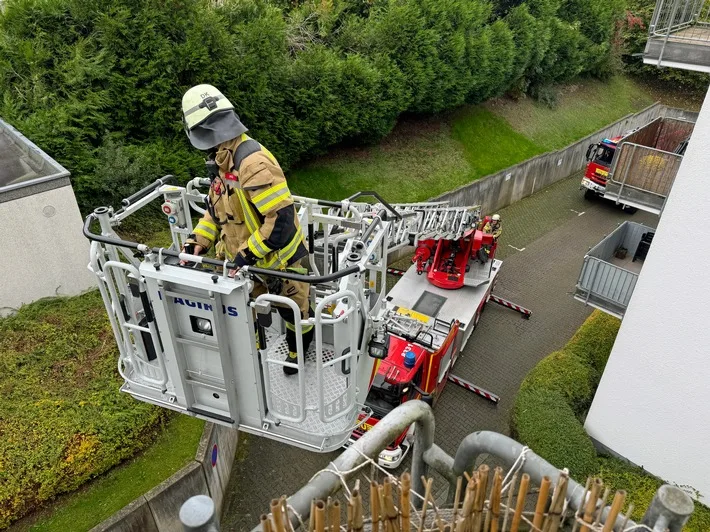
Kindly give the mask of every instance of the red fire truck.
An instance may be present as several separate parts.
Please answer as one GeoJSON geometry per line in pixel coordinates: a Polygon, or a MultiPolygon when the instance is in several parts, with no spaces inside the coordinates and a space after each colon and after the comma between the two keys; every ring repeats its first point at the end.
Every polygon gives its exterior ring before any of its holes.
{"type": "MultiPolygon", "coordinates": [[[[502,264],[495,256],[496,243],[491,236],[476,228],[468,231],[459,240],[449,240],[443,235],[420,241],[413,258],[413,264],[389,293],[388,303],[400,318],[390,323],[384,338],[386,357],[378,361],[373,369],[374,377],[365,403],[373,412],[353,433],[351,443],[359,438],[395,407],[410,399],[422,399],[435,406],[449,378],[451,370],[476,327],[484,307],[490,298],[502,264]]],[[[395,469],[409,452],[413,427],[402,432],[397,438],[379,457],[380,466],[395,469]]],[[[477,388],[477,392],[493,400],[497,399],[494,394],[477,388]]],[[[478,227],[485,225],[486,218],[478,227]]]]}
{"type": "Polygon", "coordinates": [[[605,191],[606,183],[618,142],[624,137],[618,136],[610,139],[605,137],[601,142],[589,146],[587,151],[586,158],[589,161],[583,178],[580,186],[585,189],[585,199],[592,199],[597,196],[603,196],[605,191]]]}

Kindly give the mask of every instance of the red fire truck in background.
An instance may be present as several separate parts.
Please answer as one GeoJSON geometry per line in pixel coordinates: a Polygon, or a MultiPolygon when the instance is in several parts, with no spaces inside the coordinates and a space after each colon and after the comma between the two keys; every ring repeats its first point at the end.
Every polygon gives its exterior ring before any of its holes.
{"type": "Polygon", "coordinates": [[[618,142],[624,137],[618,136],[610,139],[605,137],[601,142],[589,146],[585,157],[589,161],[583,178],[580,186],[585,189],[585,199],[592,199],[597,196],[603,196],[605,191],[606,183],[618,142]]]}
{"type": "MultiPolygon", "coordinates": [[[[486,303],[493,297],[491,293],[503,262],[495,258],[496,243],[491,235],[483,233],[481,229],[489,219],[485,217],[478,226],[469,230],[460,239],[450,240],[444,234],[420,241],[412,259],[413,265],[405,272],[396,272],[403,277],[389,293],[388,302],[399,317],[384,333],[382,351],[387,355],[377,362],[373,370],[374,376],[365,404],[373,413],[353,432],[351,443],[360,437],[395,407],[411,399],[422,399],[434,406],[440,397],[449,379],[497,403],[497,396],[449,374],[477,324],[486,303]]],[[[410,449],[413,432],[411,427],[401,433],[393,443],[380,454],[378,462],[384,467],[393,469],[400,465],[410,449]]]]}

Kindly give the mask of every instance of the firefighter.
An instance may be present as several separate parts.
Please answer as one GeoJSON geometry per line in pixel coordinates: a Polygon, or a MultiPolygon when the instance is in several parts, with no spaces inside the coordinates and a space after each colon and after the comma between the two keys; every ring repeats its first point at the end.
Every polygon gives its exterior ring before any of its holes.
{"type": "Polygon", "coordinates": [[[492,234],[495,241],[501,236],[502,232],[501,218],[499,214],[494,214],[492,217],[490,222],[486,223],[483,229],[484,233],[492,234]]]}
{"type": "MultiPolygon", "coordinates": [[[[303,274],[308,273],[301,265],[301,259],[307,255],[303,234],[296,216],[296,209],[283,172],[274,155],[246,134],[248,130],[241,122],[230,101],[215,87],[203,84],[191,88],[183,95],[182,106],[184,128],[192,145],[198,149],[208,152],[207,167],[212,181],[207,200],[207,211],[186,241],[185,252],[198,255],[206,252],[214,244],[217,258],[233,261],[238,267],[252,265],[263,268],[285,270],[303,274]]],[[[298,305],[303,320],[313,315],[309,301],[309,285],[303,282],[265,277],[268,287],[256,282],[252,297],[268,292],[288,297],[298,305]]],[[[293,311],[286,307],[277,307],[287,326],[288,362],[297,363],[297,350],[293,311]]],[[[303,350],[305,354],[313,336],[313,325],[302,327],[303,350]]],[[[297,369],[283,366],[286,375],[297,373],[297,369]]]]}
{"type": "MultiPolygon", "coordinates": [[[[491,218],[491,220],[485,224],[482,230],[485,233],[493,235],[494,244],[502,234],[501,218],[499,214],[494,214],[491,218]]],[[[489,260],[492,246],[490,245],[484,245],[477,251],[477,257],[480,262],[484,264],[489,260]]]]}

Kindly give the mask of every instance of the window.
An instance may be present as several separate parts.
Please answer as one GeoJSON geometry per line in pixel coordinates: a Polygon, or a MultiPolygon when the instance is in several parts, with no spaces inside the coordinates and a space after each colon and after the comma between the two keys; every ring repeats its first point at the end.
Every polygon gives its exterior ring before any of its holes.
{"type": "Polygon", "coordinates": [[[594,158],[594,162],[606,166],[611,166],[612,160],[616,149],[603,145],[599,145],[595,153],[594,158]]]}
{"type": "Polygon", "coordinates": [[[373,383],[366,400],[366,406],[372,408],[374,415],[379,418],[383,417],[395,408],[401,404],[401,399],[398,386],[385,384],[385,386],[390,386],[390,389],[382,388],[373,383]]]}

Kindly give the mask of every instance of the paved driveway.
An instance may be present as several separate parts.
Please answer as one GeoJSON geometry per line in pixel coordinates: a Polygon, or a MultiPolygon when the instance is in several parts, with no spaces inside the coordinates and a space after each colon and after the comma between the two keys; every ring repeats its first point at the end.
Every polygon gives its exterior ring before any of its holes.
{"type": "MultiPolygon", "coordinates": [[[[574,300],[571,295],[586,251],[627,217],[655,227],[657,216],[639,212],[631,217],[609,202],[586,202],[578,188],[580,178],[577,174],[501,211],[504,229],[498,256],[505,259],[495,293],[531,309],[533,313],[531,320],[523,320],[519,314],[494,304],[489,304],[455,369],[454,373],[499,395],[502,401],[496,405],[453,385],[448,386],[436,407],[436,443],[453,456],[460,441],[472,431],[491,430],[508,433],[510,409],[522,379],[538,361],[565,344],[590,313],[592,309],[574,300]]],[[[242,436],[222,517],[222,529],[226,531],[249,530],[258,523],[259,515],[267,511],[271,498],[297,491],[313,474],[327,465],[338,453],[314,454],[254,436],[242,436]]]]}

